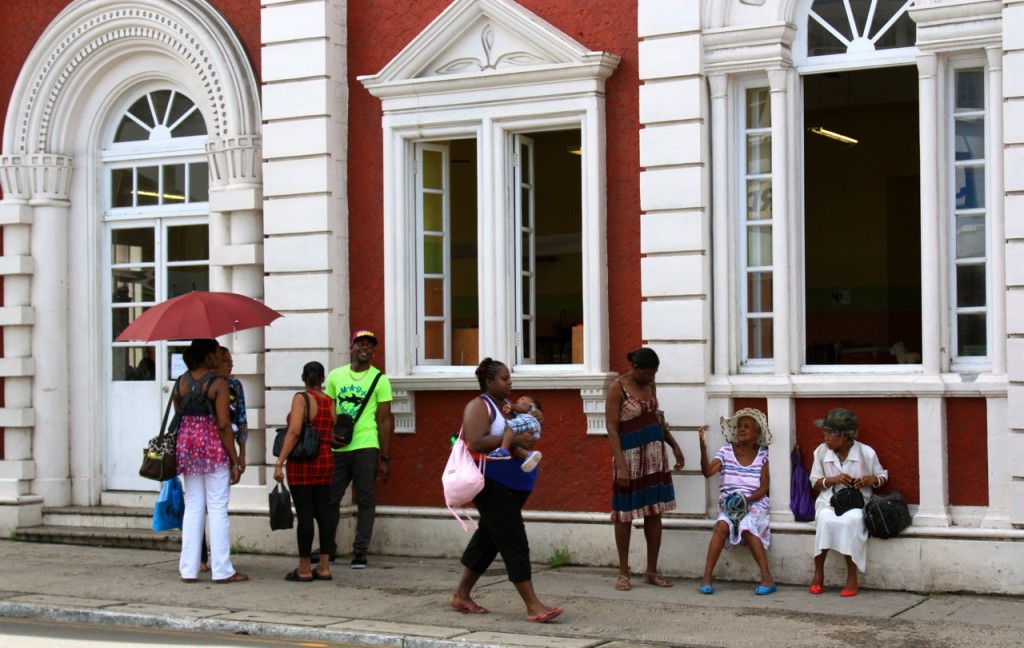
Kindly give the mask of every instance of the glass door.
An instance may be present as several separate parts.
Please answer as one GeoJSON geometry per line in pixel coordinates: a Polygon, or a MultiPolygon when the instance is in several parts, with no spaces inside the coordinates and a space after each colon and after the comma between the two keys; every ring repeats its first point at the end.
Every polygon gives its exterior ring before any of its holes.
{"type": "Polygon", "coordinates": [[[109,298],[104,307],[110,333],[105,354],[106,408],[106,435],[104,467],[105,488],[109,490],[151,490],[154,483],[138,476],[139,455],[148,440],[158,433],[173,380],[185,370],[182,354],[190,341],[116,342],[115,338],[133,321],[152,306],[195,289],[209,290],[209,256],[208,229],[204,219],[176,217],[123,221],[109,224],[106,231],[105,262],[108,268],[105,294],[109,298]]]}

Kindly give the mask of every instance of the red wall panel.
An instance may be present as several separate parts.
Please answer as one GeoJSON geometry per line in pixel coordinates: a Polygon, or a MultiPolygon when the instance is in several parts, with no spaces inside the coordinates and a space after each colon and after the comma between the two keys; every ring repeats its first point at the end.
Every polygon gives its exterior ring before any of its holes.
{"type": "Polygon", "coordinates": [[[805,468],[810,472],[814,449],[822,443],[822,431],[814,425],[814,420],[824,418],[831,408],[844,407],[854,412],[859,420],[858,440],[870,446],[877,452],[881,465],[889,471],[889,482],[881,491],[899,490],[909,503],[919,502],[919,480],[917,402],[912,398],[869,398],[861,399],[839,398],[801,399],[796,402],[796,434],[805,468]]]}
{"type": "Polygon", "coordinates": [[[985,398],[952,398],[946,400],[948,463],[948,487],[950,504],[968,506],[988,506],[987,424],[987,412],[985,398]]]}
{"type": "MultiPolygon", "coordinates": [[[[543,453],[536,487],[527,504],[528,508],[543,510],[610,511],[612,473],[610,453],[606,436],[587,436],[581,400],[578,391],[529,392],[541,400],[545,415],[541,438],[536,448],[543,453]]],[[[416,434],[395,434],[392,443],[392,480],[377,489],[378,504],[387,505],[445,507],[440,478],[451,448],[450,438],[459,432],[464,408],[475,396],[467,391],[419,392],[416,397],[416,434]]],[[[516,397],[527,392],[516,392],[516,397]]]]}

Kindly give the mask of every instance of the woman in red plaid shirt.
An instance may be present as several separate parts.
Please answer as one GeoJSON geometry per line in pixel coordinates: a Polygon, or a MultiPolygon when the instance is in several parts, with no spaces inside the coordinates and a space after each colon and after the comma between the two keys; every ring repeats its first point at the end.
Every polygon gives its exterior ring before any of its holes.
{"type": "Polygon", "coordinates": [[[321,539],[330,537],[329,495],[334,468],[333,455],[330,448],[335,416],[334,401],[321,390],[325,377],[325,369],[321,363],[314,361],[306,364],[303,369],[302,379],[306,389],[294,395],[288,418],[288,431],[275,468],[274,478],[279,482],[284,479],[287,465],[287,481],[296,511],[299,567],[286,574],[285,579],[290,581],[307,582],[332,579],[328,562],[330,552],[321,547],[319,565],[314,569],[311,565],[311,554],[314,531],[313,524],[315,518],[321,539]],[[298,441],[306,416],[319,434],[320,446],[316,457],[312,459],[287,458],[298,441]],[[307,395],[309,408],[307,413],[307,395]]]}

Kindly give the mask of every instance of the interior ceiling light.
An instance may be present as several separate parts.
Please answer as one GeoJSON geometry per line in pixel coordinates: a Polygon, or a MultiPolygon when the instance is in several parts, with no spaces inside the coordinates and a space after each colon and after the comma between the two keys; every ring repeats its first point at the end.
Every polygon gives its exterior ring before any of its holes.
{"type": "Polygon", "coordinates": [[[859,143],[857,139],[834,132],[819,126],[815,126],[808,129],[812,132],[835,140],[846,144],[855,145],[859,143]]]}
{"type": "Polygon", "coordinates": [[[580,145],[573,145],[567,147],[567,152],[570,154],[582,156],[582,150],[580,145]]]}

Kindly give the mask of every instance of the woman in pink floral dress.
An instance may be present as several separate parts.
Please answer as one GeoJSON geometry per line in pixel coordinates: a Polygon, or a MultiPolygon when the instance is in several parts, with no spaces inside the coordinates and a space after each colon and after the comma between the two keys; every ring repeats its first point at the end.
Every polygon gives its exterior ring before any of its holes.
{"type": "Polygon", "coordinates": [[[176,452],[178,474],[182,476],[185,488],[185,511],[182,532],[182,549],[179,564],[180,580],[187,583],[196,582],[200,567],[200,553],[207,514],[209,518],[212,578],[218,583],[229,583],[248,580],[248,576],[235,570],[231,562],[228,514],[229,487],[239,481],[242,470],[235,447],[230,421],[228,383],[213,373],[220,361],[219,345],[212,339],[199,339],[193,341],[186,353],[190,355],[194,368],[182,375],[177,382],[174,397],[175,409],[181,416],[177,439],[176,452]]]}

